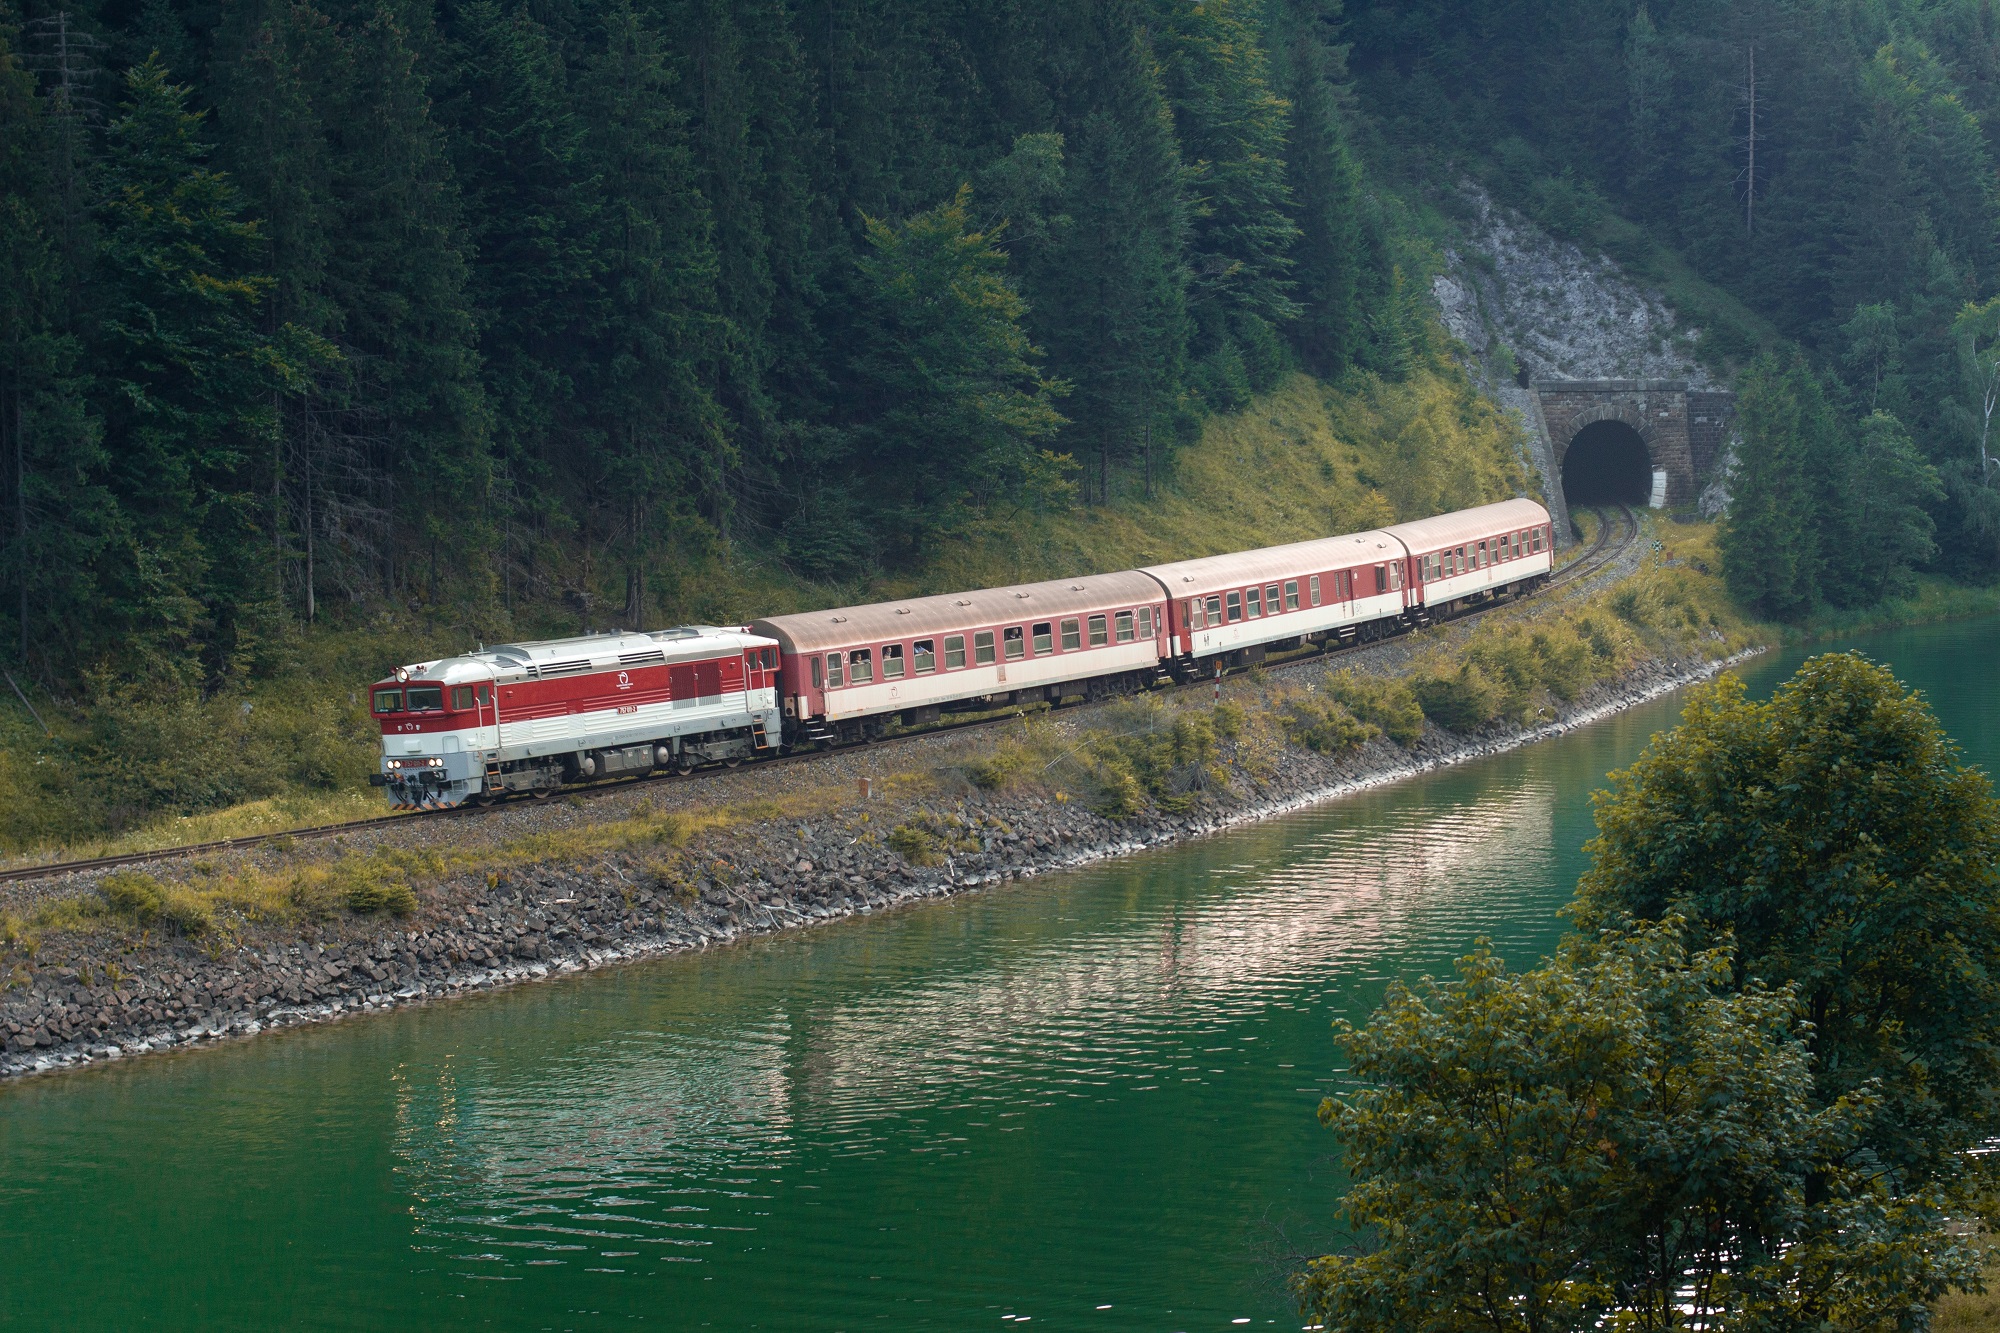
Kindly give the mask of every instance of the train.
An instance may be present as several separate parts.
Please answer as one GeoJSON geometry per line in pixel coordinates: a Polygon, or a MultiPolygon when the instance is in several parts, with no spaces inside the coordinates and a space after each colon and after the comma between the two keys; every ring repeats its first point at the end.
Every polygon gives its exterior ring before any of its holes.
{"type": "Polygon", "coordinates": [[[371,778],[395,808],[439,808],[520,795],[541,799],[566,786],[616,775],[734,765],[804,748],[863,743],[955,713],[1103,698],[1222,674],[1283,652],[1377,639],[1540,587],[1554,570],[1550,512],[1535,500],[1515,499],[1362,532],[1109,573],[761,618],[739,627],[691,626],[502,645],[398,668],[371,688],[370,704],[384,737],[380,768],[371,778]]]}

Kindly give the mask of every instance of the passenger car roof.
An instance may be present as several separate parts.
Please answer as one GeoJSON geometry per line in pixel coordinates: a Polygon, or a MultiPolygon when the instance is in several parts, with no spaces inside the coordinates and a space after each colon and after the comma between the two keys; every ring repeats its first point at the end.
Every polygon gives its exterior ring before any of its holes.
{"type": "Polygon", "coordinates": [[[789,651],[807,653],[838,647],[905,640],[913,636],[932,635],[1078,615],[1159,602],[1162,595],[1158,585],[1138,571],[1126,571],[965,592],[921,597],[759,619],[750,628],[779,639],[789,651]]]}
{"type": "Polygon", "coordinates": [[[1537,502],[1525,499],[1514,499],[1445,515],[1392,526],[1384,530],[1405,543],[1412,554],[1423,554],[1502,533],[1548,523],[1550,518],[1547,510],[1537,502]]]}
{"type": "Polygon", "coordinates": [[[1383,530],[1368,531],[1146,567],[1143,572],[1158,580],[1173,598],[1186,597],[1300,576],[1308,573],[1374,564],[1401,558],[1405,553],[1383,530]]]}

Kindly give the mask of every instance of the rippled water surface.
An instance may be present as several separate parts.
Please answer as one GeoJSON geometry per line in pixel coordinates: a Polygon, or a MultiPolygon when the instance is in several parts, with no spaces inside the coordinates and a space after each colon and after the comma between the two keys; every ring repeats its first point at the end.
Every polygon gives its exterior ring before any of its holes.
{"type": "MultiPolygon", "coordinates": [[[[801,934],[207,1051],[177,1053],[0,1089],[0,1322],[24,1327],[321,1328],[919,1328],[1204,1329],[1297,1324],[1281,1285],[1293,1256],[1322,1244],[1342,1178],[1312,1111],[1336,1075],[1330,1019],[1363,1020],[1389,978],[1444,970],[1482,934],[1524,966],[1551,947],[1590,832],[1587,794],[1676,715],[1669,699],[1561,739],[1181,848],[801,934]]],[[[1928,692],[1972,759],[1991,766],[2000,720],[1978,668],[2000,649],[2000,621],[1880,635],[1861,644],[1928,692]]],[[[1763,688],[1796,654],[1750,672],[1763,688]]]]}

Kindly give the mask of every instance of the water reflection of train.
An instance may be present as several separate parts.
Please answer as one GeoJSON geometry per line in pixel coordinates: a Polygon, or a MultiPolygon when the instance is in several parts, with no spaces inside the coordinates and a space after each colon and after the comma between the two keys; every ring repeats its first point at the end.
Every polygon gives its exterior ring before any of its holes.
{"type": "Polygon", "coordinates": [[[397,806],[448,806],[521,792],[540,798],[563,785],[623,773],[738,763],[796,747],[850,743],[883,736],[891,724],[920,725],[949,712],[1108,697],[1260,662],[1267,653],[1378,638],[1538,586],[1553,569],[1549,514],[1533,500],[1513,500],[1381,529],[1113,573],[764,618],[742,628],[690,627],[508,645],[400,668],[372,688],[372,706],[384,735],[379,783],[397,806]]]}

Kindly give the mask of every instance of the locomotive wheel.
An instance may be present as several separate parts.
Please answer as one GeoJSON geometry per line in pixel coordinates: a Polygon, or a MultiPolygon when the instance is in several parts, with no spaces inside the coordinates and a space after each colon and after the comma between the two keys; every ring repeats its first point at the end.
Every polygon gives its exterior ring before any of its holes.
{"type": "Polygon", "coordinates": [[[552,796],[554,789],[550,787],[536,787],[531,790],[532,799],[539,801],[543,801],[552,796]]]}
{"type": "Polygon", "coordinates": [[[739,768],[743,761],[742,756],[733,756],[724,760],[724,767],[731,769],[739,768]]]}

